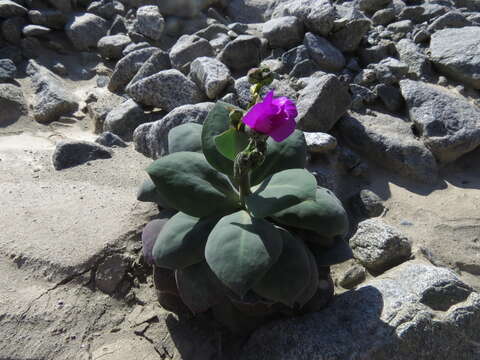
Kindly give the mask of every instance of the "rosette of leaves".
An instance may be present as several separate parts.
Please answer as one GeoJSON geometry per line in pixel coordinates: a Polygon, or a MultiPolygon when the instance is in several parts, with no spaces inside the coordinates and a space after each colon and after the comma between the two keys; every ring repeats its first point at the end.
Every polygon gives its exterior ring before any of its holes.
{"type": "Polygon", "coordinates": [[[348,229],[348,218],[340,202],[330,190],[318,187],[315,178],[306,169],[306,146],[303,132],[296,131],[284,141],[278,143],[268,139],[265,161],[251,172],[251,192],[242,202],[234,176],[234,159],[247,145],[249,136],[240,128],[232,124],[228,115],[234,110],[241,110],[223,102],[218,102],[208,116],[203,126],[196,124],[182,125],[172,130],[168,138],[170,154],[155,161],[146,169],[150,179],[143,184],[138,194],[139,200],[159,203],[163,207],[179,211],[168,220],[147,225],[143,235],[145,258],[157,267],[170,271],[176,283],[176,289],[169,284],[168,296],[175,295],[195,314],[212,309],[216,317],[235,331],[251,330],[259,322],[278,312],[290,314],[307,309],[316,310],[315,305],[321,303],[322,293],[329,299],[334,287],[320,286],[322,280],[329,282],[328,266],[351,259],[351,251],[343,238],[348,229]],[[198,145],[192,148],[192,137],[196,134],[198,138],[193,142],[198,145]],[[189,136],[184,136],[188,127],[189,136]]]}

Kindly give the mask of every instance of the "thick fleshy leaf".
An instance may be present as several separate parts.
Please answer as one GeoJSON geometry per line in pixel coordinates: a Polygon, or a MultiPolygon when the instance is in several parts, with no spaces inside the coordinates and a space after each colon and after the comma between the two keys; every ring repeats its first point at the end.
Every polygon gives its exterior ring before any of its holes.
{"type": "Polygon", "coordinates": [[[170,208],[166,201],[157,190],[156,186],[151,179],[146,179],[142,184],[139,189],[137,193],[137,200],[143,202],[150,202],[158,204],[161,208],[170,208]]]}
{"type": "Polygon", "coordinates": [[[237,294],[242,297],[270,268],[278,260],[283,247],[283,242],[279,231],[270,223],[262,219],[253,218],[245,211],[240,211],[233,214],[226,216],[219,221],[210,234],[205,251],[205,256],[208,264],[220,281],[237,294]]]}
{"type": "Polygon", "coordinates": [[[174,313],[184,315],[191,316],[191,312],[184,303],[179,295],[176,283],[174,271],[167,269],[154,266],[153,278],[158,300],[161,306],[165,309],[174,313]]]}
{"type": "Polygon", "coordinates": [[[169,219],[156,219],[149,222],[145,227],[142,232],[142,237],[141,235],[142,240],[143,254],[145,260],[147,264],[152,265],[154,264],[153,252],[152,252],[157,238],[159,234],[169,219]]]}
{"type": "Polygon", "coordinates": [[[157,237],[153,250],[153,257],[156,265],[162,267],[170,269],[181,269],[203,261],[204,257],[205,244],[211,231],[219,219],[215,217],[204,218],[200,219],[180,212],[169,219],[157,237]]]}
{"type": "Polygon", "coordinates": [[[243,132],[238,131],[234,128],[230,128],[230,129],[219,135],[215,137],[215,143],[219,152],[225,157],[233,161],[234,161],[237,155],[247,147],[249,140],[248,136],[243,132]]]}
{"type": "Polygon", "coordinates": [[[212,272],[207,263],[204,260],[203,262],[178,270],[175,273],[176,281],[179,293],[183,301],[194,314],[204,312],[210,308],[223,300],[224,296],[222,289],[223,286],[212,272]]]}
{"type": "Polygon", "coordinates": [[[307,153],[306,141],[302,131],[297,130],[287,138],[281,142],[275,142],[273,139],[269,138],[267,142],[267,151],[265,160],[261,166],[253,171],[251,175],[251,182],[253,186],[258,184],[267,177],[283,170],[299,168],[303,169],[306,165],[307,153]]]}
{"type": "Polygon", "coordinates": [[[256,217],[262,218],[271,215],[307,200],[314,200],[317,184],[314,176],[304,169],[288,169],[270,176],[259,185],[252,189],[252,194],[246,197],[246,204],[250,212],[256,217]]]}
{"type": "Polygon", "coordinates": [[[353,253],[349,245],[346,241],[342,239],[338,239],[333,246],[328,248],[320,246],[316,244],[311,244],[309,247],[313,254],[315,259],[318,266],[329,266],[341,263],[353,258],[353,253]]]}
{"type": "Polygon", "coordinates": [[[238,197],[229,180],[226,176],[218,172],[209,165],[202,154],[191,152],[180,152],[168,155],[157,160],[147,168],[147,172],[151,177],[162,197],[174,208],[189,215],[201,218],[216,214],[224,214],[232,212],[239,208],[239,202],[238,197]]]}
{"type": "Polygon", "coordinates": [[[202,151],[201,141],[202,125],[195,123],[186,123],[173,128],[169,131],[168,136],[168,148],[170,154],[183,151],[198,152],[202,151]]]}
{"type": "Polygon", "coordinates": [[[270,269],[261,280],[254,285],[253,290],[259,295],[267,299],[283,303],[288,306],[293,306],[296,300],[303,291],[309,285],[311,274],[310,275],[311,268],[310,261],[307,253],[307,249],[303,242],[297,238],[293,236],[286,230],[278,228],[282,236],[283,242],[283,248],[282,253],[279,259],[270,269]]]}
{"type": "Polygon", "coordinates": [[[235,307],[230,301],[226,300],[213,307],[213,315],[216,321],[217,321],[229,329],[232,333],[236,334],[247,335],[262,325],[268,320],[268,316],[249,316],[235,307]]]}
{"type": "MultiPolygon", "coordinates": [[[[282,224],[303,229],[311,230],[324,237],[330,238],[345,235],[348,231],[349,225],[348,216],[341,203],[331,191],[327,189],[318,187],[316,191],[315,199],[310,199],[286,209],[280,211],[272,216],[274,220],[282,224]]],[[[310,240],[315,241],[316,237],[310,240]]]]}
{"type": "Polygon", "coordinates": [[[318,268],[314,256],[311,251],[307,250],[307,254],[309,259],[310,269],[310,277],[308,286],[300,293],[295,302],[302,307],[311,300],[316,293],[318,289],[319,285],[319,275],[318,268]]]}
{"type": "Polygon", "coordinates": [[[224,156],[219,152],[215,143],[215,137],[223,133],[229,129],[230,125],[229,112],[235,109],[242,110],[232,105],[219,101],[209,113],[203,125],[202,134],[202,150],[206,158],[210,165],[219,171],[230,176],[233,175],[233,161],[224,156]]]}

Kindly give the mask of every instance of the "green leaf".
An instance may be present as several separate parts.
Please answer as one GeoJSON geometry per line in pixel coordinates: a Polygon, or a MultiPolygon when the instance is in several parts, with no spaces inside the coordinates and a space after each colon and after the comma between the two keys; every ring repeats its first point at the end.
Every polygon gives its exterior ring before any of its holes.
{"type": "Polygon", "coordinates": [[[254,285],[253,290],[259,295],[267,299],[283,303],[288,306],[293,306],[296,300],[302,292],[306,289],[310,282],[311,273],[311,267],[309,258],[306,247],[302,241],[292,235],[286,230],[278,228],[282,236],[283,242],[283,250],[279,259],[270,269],[261,280],[254,285]]]}
{"type": "Polygon", "coordinates": [[[270,268],[278,259],[282,251],[283,243],[280,232],[270,223],[262,219],[253,218],[245,211],[240,211],[233,214],[226,216],[219,221],[210,234],[205,251],[205,256],[208,264],[220,281],[237,294],[242,297],[270,268]]]}
{"type": "Polygon", "coordinates": [[[342,239],[338,239],[332,247],[328,248],[313,244],[309,246],[312,253],[318,266],[329,266],[341,263],[353,258],[353,253],[348,243],[342,239]]]}
{"type": "Polygon", "coordinates": [[[230,129],[219,135],[215,137],[215,143],[218,151],[225,157],[233,161],[234,161],[238,153],[242,151],[247,147],[249,140],[248,136],[243,132],[238,131],[234,128],[230,128],[230,129]]]}
{"type": "Polygon", "coordinates": [[[252,171],[251,178],[252,185],[256,185],[258,184],[267,177],[281,171],[291,169],[298,168],[302,169],[306,167],[307,151],[306,142],[303,132],[299,130],[295,130],[295,132],[282,142],[275,142],[273,139],[269,138],[267,142],[267,149],[266,158],[262,165],[259,168],[252,171]]]}
{"type": "Polygon", "coordinates": [[[165,200],[174,208],[189,215],[201,218],[216,214],[224,214],[233,212],[239,209],[239,199],[228,178],[224,175],[218,172],[209,165],[202,154],[191,152],[178,152],[161,158],[155,161],[152,165],[147,168],[147,172],[150,176],[155,184],[157,189],[165,200]]]}
{"type": "Polygon", "coordinates": [[[157,237],[153,250],[153,257],[156,265],[162,267],[172,269],[180,269],[200,262],[204,260],[204,252],[206,242],[211,231],[219,219],[214,217],[200,219],[180,212],[169,219],[157,237]]]}
{"type": "Polygon", "coordinates": [[[250,316],[239,310],[230,301],[226,300],[213,307],[212,312],[215,319],[217,321],[230,330],[233,334],[249,335],[253,331],[258,328],[266,322],[268,318],[267,316],[250,316]]]}
{"type": "Polygon", "coordinates": [[[318,187],[316,191],[315,200],[310,199],[298,204],[275,213],[272,217],[274,220],[282,224],[308,230],[312,230],[322,236],[330,238],[337,236],[344,236],[348,231],[349,225],[348,216],[341,203],[331,191],[327,189],[318,187]]]}
{"type": "Polygon", "coordinates": [[[219,171],[230,176],[233,175],[233,161],[223,155],[219,152],[215,143],[215,137],[223,133],[229,129],[230,125],[229,114],[232,109],[240,109],[230,104],[218,101],[209,113],[203,125],[202,134],[202,149],[205,156],[210,165],[219,171]]]}
{"type": "Polygon", "coordinates": [[[307,254],[309,259],[310,269],[310,276],[308,285],[299,295],[296,300],[296,304],[297,303],[302,307],[309,302],[316,293],[318,289],[319,283],[319,274],[317,265],[314,256],[311,251],[307,249],[307,254]]]}
{"type": "Polygon", "coordinates": [[[307,200],[315,200],[316,180],[314,176],[304,169],[290,169],[271,175],[260,184],[252,189],[253,193],[246,197],[246,204],[250,212],[256,217],[262,218],[271,215],[307,200]]]}
{"type": "Polygon", "coordinates": [[[186,123],[173,128],[169,131],[168,136],[168,148],[170,154],[183,151],[198,152],[202,151],[201,141],[202,125],[194,123],[186,123]]]}
{"type": "Polygon", "coordinates": [[[224,295],[222,289],[223,286],[213,273],[206,262],[205,261],[176,271],[175,273],[177,285],[180,296],[184,302],[194,314],[204,312],[213,306],[224,300],[224,295]]]}
{"type": "Polygon", "coordinates": [[[167,202],[157,190],[156,186],[151,179],[146,179],[142,184],[139,189],[137,193],[137,200],[143,202],[152,202],[157,204],[163,208],[171,208],[167,203],[167,202]]]}

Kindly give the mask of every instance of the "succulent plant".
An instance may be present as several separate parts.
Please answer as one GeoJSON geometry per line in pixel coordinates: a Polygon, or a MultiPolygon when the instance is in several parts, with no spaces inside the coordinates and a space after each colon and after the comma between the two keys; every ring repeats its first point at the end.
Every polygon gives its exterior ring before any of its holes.
{"type": "MultiPolygon", "coordinates": [[[[318,187],[315,178],[306,169],[306,146],[303,132],[292,129],[287,137],[278,133],[272,138],[256,129],[245,126],[245,111],[227,103],[217,102],[202,126],[187,124],[175,128],[169,135],[170,154],[154,161],[147,169],[151,181],[144,182],[138,194],[138,200],[158,203],[163,207],[175,209],[178,213],[165,222],[156,220],[146,226],[143,236],[145,258],[156,266],[157,277],[166,278],[168,290],[164,292],[169,306],[171,296],[176,296],[195,314],[212,309],[214,316],[235,331],[250,330],[265,319],[277,313],[290,314],[326,305],[321,300],[323,291],[328,299],[333,289],[329,275],[329,266],[349,259],[352,253],[343,238],[348,230],[348,219],[341,203],[331,191],[318,187]],[[176,289],[171,290],[173,277],[176,282],[176,289]],[[319,286],[322,280],[325,286],[319,286]]],[[[256,105],[260,104],[259,87],[254,85],[252,91],[256,105]]]]}

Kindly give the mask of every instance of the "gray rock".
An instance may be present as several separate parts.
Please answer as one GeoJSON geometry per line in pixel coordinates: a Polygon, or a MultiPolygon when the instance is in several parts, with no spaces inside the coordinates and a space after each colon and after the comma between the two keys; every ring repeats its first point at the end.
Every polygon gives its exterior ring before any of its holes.
{"type": "Polygon", "coordinates": [[[128,145],[118,136],[111,132],[107,131],[108,132],[104,132],[98,136],[95,140],[95,142],[101,145],[108,147],[127,147],[128,145]]]}
{"type": "Polygon", "coordinates": [[[170,130],[177,126],[188,123],[195,123],[202,124],[205,120],[209,112],[213,107],[214,103],[199,103],[201,104],[179,106],[164,117],[158,121],[144,124],[138,127],[134,133],[134,141],[136,150],[147,156],[155,159],[168,154],[168,134],[170,130]]]}
{"type": "Polygon", "coordinates": [[[26,25],[22,30],[23,35],[27,37],[32,36],[30,37],[43,36],[48,35],[51,31],[51,29],[47,27],[39,25],[26,25]]]}
{"type": "Polygon", "coordinates": [[[21,116],[28,114],[28,108],[21,88],[16,86],[12,84],[0,84],[0,109],[3,109],[0,112],[0,125],[1,127],[9,125],[14,122],[18,120],[21,116]]]}
{"type": "Polygon", "coordinates": [[[388,30],[394,33],[401,33],[406,34],[412,31],[412,30],[414,26],[411,20],[403,20],[391,23],[387,26],[387,30],[388,30]]]}
{"type": "Polygon", "coordinates": [[[308,77],[312,75],[320,70],[318,64],[314,61],[310,59],[306,59],[296,64],[290,72],[289,77],[293,78],[297,78],[308,77]]]}
{"type": "Polygon", "coordinates": [[[96,47],[99,40],[107,34],[108,30],[108,24],[106,20],[96,15],[88,13],[80,13],[73,16],[69,22],[65,25],[65,32],[76,49],[81,50],[88,50],[96,47]]]}
{"type": "Polygon", "coordinates": [[[342,53],[336,48],[327,40],[312,33],[306,33],[304,40],[304,44],[308,51],[310,56],[318,65],[321,70],[326,71],[337,72],[343,69],[345,65],[345,59],[342,53]]]}
{"type": "Polygon", "coordinates": [[[13,44],[19,44],[21,40],[22,36],[22,29],[26,24],[26,20],[21,17],[12,17],[5,20],[1,25],[2,34],[5,39],[9,42],[13,44]]]}
{"type": "Polygon", "coordinates": [[[285,48],[288,49],[300,43],[304,35],[303,24],[296,16],[286,16],[285,17],[275,18],[264,23],[262,31],[263,35],[267,40],[271,47],[285,48]]]}
{"type": "Polygon", "coordinates": [[[351,199],[351,204],[354,211],[356,215],[362,218],[369,218],[381,216],[384,210],[383,200],[376,194],[372,191],[367,189],[363,189],[356,195],[351,199]]]}
{"type": "Polygon", "coordinates": [[[362,109],[365,105],[373,103],[376,100],[377,96],[373,91],[366,87],[360,85],[354,84],[349,84],[349,88],[352,95],[352,99],[351,108],[354,110],[358,110],[362,109]]]}
{"type": "Polygon", "coordinates": [[[367,32],[371,25],[370,20],[364,16],[361,12],[354,8],[342,6],[337,6],[336,8],[340,19],[336,21],[332,36],[330,38],[334,46],[335,46],[340,50],[344,52],[352,52],[357,49],[363,37],[367,32]]]}
{"type": "Polygon", "coordinates": [[[48,0],[49,3],[55,8],[65,13],[71,12],[73,10],[72,1],[70,0],[48,0]]]}
{"type": "Polygon", "coordinates": [[[305,45],[301,45],[287,51],[282,55],[281,60],[283,67],[283,72],[288,73],[293,70],[296,64],[310,59],[309,54],[307,49],[305,45]]]}
{"type": "Polygon", "coordinates": [[[391,1],[392,0],[359,0],[358,5],[360,9],[361,10],[367,13],[373,13],[379,10],[383,9],[387,7],[391,1]]]}
{"type": "Polygon", "coordinates": [[[98,267],[95,273],[95,285],[102,291],[108,294],[113,294],[123,279],[128,269],[128,261],[123,257],[119,255],[111,255],[104,260],[98,267]]]}
{"type": "Polygon", "coordinates": [[[333,150],[337,147],[337,139],[329,134],[321,132],[306,132],[304,133],[308,151],[312,153],[327,153],[333,150]]]}
{"type": "Polygon", "coordinates": [[[122,97],[112,93],[106,89],[95,89],[92,101],[87,101],[87,108],[88,114],[90,118],[93,122],[94,133],[101,133],[103,130],[105,120],[109,112],[113,109],[118,106],[126,100],[122,97]]]}
{"type": "Polygon", "coordinates": [[[358,264],[355,264],[347,270],[339,280],[339,285],[346,289],[351,289],[355,287],[361,283],[366,279],[366,271],[364,267],[358,264]]]}
{"type": "Polygon", "coordinates": [[[390,85],[380,84],[375,87],[374,91],[383,103],[387,109],[391,112],[398,112],[402,109],[404,104],[404,100],[400,91],[397,87],[390,85]]]}
{"type": "Polygon", "coordinates": [[[335,9],[329,0],[288,0],[286,1],[280,1],[280,3],[273,12],[272,17],[294,16],[300,19],[310,31],[319,35],[324,36],[328,35],[332,29],[334,21],[336,17],[335,9]]]}
{"type": "Polygon", "coordinates": [[[128,92],[129,87],[138,81],[147,77],[155,74],[161,71],[170,69],[171,67],[170,59],[168,53],[162,50],[158,49],[145,61],[136,74],[132,79],[127,86],[126,91],[128,92]]]}
{"type": "Polygon", "coordinates": [[[150,1],[144,1],[144,3],[153,3],[158,4],[159,9],[162,14],[166,15],[170,15],[187,18],[193,18],[199,16],[201,11],[205,9],[213,3],[215,2],[211,0],[199,0],[195,1],[187,0],[170,0],[154,1],[148,0],[150,1]]]}
{"type": "Polygon", "coordinates": [[[409,71],[414,74],[421,79],[425,78],[427,79],[432,77],[432,73],[431,64],[427,56],[422,53],[419,48],[412,40],[408,39],[403,39],[396,43],[395,45],[401,61],[405,63],[409,66],[409,71]]]}
{"type": "Polygon", "coordinates": [[[125,6],[120,2],[115,0],[109,1],[102,0],[100,1],[95,1],[91,2],[87,9],[87,11],[94,14],[107,19],[113,19],[116,15],[125,13],[125,6]]]}
{"type": "Polygon", "coordinates": [[[472,22],[467,19],[462,13],[451,11],[439,17],[428,26],[428,32],[433,33],[436,31],[446,28],[461,28],[473,25],[472,22]]]}
{"type": "Polygon", "coordinates": [[[130,99],[113,108],[108,114],[105,119],[104,126],[104,131],[109,131],[117,135],[126,140],[131,140],[134,130],[140,125],[148,121],[148,119],[143,110],[134,100],[130,99]]]}
{"type": "Polygon", "coordinates": [[[36,121],[43,123],[47,123],[58,120],[60,116],[69,114],[75,111],[78,107],[78,101],[75,95],[67,87],[65,83],[61,78],[35,62],[34,60],[30,60],[27,67],[27,73],[30,77],[35,94],[33,102],[33,115],[36,121]]]}
{"type": "Polygon", "coordinates": [[[53,165],[56,170],[61,170],[83,164],[89,161],[100,159],[104,159],[111,158],[112,154],[111,150],[93,142],[81,141],[71,140],[73,141],[61,141],[57,144],[52,157],[53,165]]]}
{"type": "Polygon", "coordinates": [[[32,24],[40,25],[45,26],[52,29],[62,30],[67,22],[67,18],[64,13],[58,10],[52,9],[42,9],[38,10],[31,10],[28,12],[28,16],[32,24]]]}
{"type": "Polygon", "coordinates": [[[423,29],[418,30],[420,31],[415,32],[413,37],[413,41],[417,44],[425,43],[429,41],[431,36],[429,32],[423,29]]]}
{"type": "Polygon", "coordinates": [[[233,78],[231,77],[230,72],[226,65],[225,65],[215,58],[201,57],[194,60],[191,65],[191,71],[190,76],[195,83],[203,90],[209,99],[216,99],[222,95],[227,85],[233,82],[233,78]]]}
{"type": "Polygon", "coordinates": [[[386,9],[382,9],[375,12],[371,19],[374,25],[386,25],[394,21],[395,19],[396,14],[394,9],[392,8],[384,8],[386,9]]]}
{"type": "Polygon", "coordinates": [[[27,9],[19,4],[13,1],[9,0],[0,0],[0,18],[6,18],[18,16],[23,16],[27,14],[27,9]]]}
{"type": "Polygon", "coordinates": [[[243,23],[260,23],[265,21],[268,15],[268,11],[273,4],[271,0],[229,0],[227,8],[227,15],[231,18],[238,22],[243,23]]]}
{"type": "Polygon", "coordinates": [[[108,32],[108,35],[127,34],[128,32],[127,25],[125,20],[122,16],[118,15],[114,18],[114,19],[112,23],[108,32]]]}
{"type": "Polygon", "coordinates": [[[410,118],[415,125],[415,129],[426,145],[441,163],[448,163],[473,150],[480,145],[480,108],[472,104],[464,98],[453,94],[441,87],[411,80],[401,80],[400,87],[408,107],[410,118]]]}
{"type": "Polygon", "coordinates": [[[0,82],[9,81],[14,79],[17,73],[17,69],[15,65],[12,60],[8,59],[0,59],[0,82]]]}
{"type": "Polygon", "coordinates": [[[118,59],[122,58],[123,54],[122,53],[125,47],[131,43],[131,39],[127,36],[122,34],[118,34],[116,35],[104,36],[99,40],[97,45],[98,51],[101,56],[106,59],[118,60],[118,59]]]}
{"type": "Polygon", "coordinates": [[[430,45],[431,57],[432,61],[441,72],[446,75],[473,87],[480,90],[480,27],[476,26],[471,26],[458,29],[446,29],[435,32],[432,36],[430,45]]]}
{"type": "Polygon", "coordinates": [[[215,57],[214,51],[210,44],[207,40],[195,35],[182,35],[170,50],[170,59],[172,67],[185,73],[188,73],[192,61],[199,57],[215,57]]]}
{"type": "Polygon", "coordinates": [[[177,70],[165,70],[140,80],[128,87],[128,94],[139,103],[157,107],[169,112],[179,106],[189,104],[194,104],[202,101],[203,97],[202,93],[195,83],[190,80],[177,70]]]}
{"type": "Polygon", "coordinates": [[[372,218],[364,221],[358,224],[357,231],[350,240],[350,247],[352,248],[354,256],[358,261],[368,269],[377,273],[381,273],[407,260],[411,254],[411,245],[407,238],[396,229],[386,224],[380,218],[372,218]]]}
{"type": "Polygon", "coordinates": [[[120,60],[116,65],[113,73],[111,77],[108,85],[108,89],[113,92],[122,91],[127,84],[131,81],[142,66],[157,50],[156,48],[152,47],[148,47],[137,50],[131,52],[120,60]]]}
{"type": "Polygon", "coordinates": [[[241,35],[228,43],[218,56],[218,59],[234,71],[238,70],[249,69],[258,65],[261,60],[261,42],[258,37],[247,35],[241,35]]]}
{"type": "Polygon", "coordinates": [[[158,6],[152,5],[139,7],[136,14],[137,21],[135,24],[135,30],[149,38],[158,41],[162,36],[165,26],[165,21],[159,10],[158,6]]]}
{"type": "Polygon", "coordinates": [[[320,77],[314,77],[309,81],[307,86],[299,92],[299,97],[297,101],[297,107],[299,114],[297,118],[298,128],[304,131],[315,132],[327,132],[332,129],[335,124],[347,110],[350,104],[351,99],[347,89],[334,75],[325,75],[320,77]]]}
{"type": "Polygon", "coordinates": [[[411,125],[400,118],[393,117],[387,114],[373,113],[377,116],[355,114],[354,116],[346,116],[341,119],[338,124],[338,129],[347,144],[364,156],[399,175],[411,178],[415,180],[434,184],[437,180],[437,175],[438,171],[436,162],[434,157],[421,141],[416,139],[413,134],[411,129],[411,125]]]}
{"type": "Polygon", "coordinates": [[[210,41],[216,38],[220,35],[227,35],[229,28],[225,25],[217,23],[213,23],[204,29],[198,31],[193,35],[196,35],[210,41]]]}
{"type": "Polygon", "coordinates": [[[277,321],[269,324],[253,333],[242,350],[241,360],[258,360],[265,359],[288,360],[334,359],[338,360],[357,359],[382,360],[388,359],[395,360],[415,359],[422,360],[471,360],[477,357],[478,351],[475,344],[480,340],[480,336],[477,330],[480,325],[480,295],[470,289],[451,271],[418,261],[410,261],[379,277],[364,283],[361,287],[337,296],[329,307],[323,311],[298,318],[277,321]],[[434,293],[435,302],[450,304],[449,308],[440,313],[437,313],[435,304],[423,302],[428,293],[434,293]]]}

